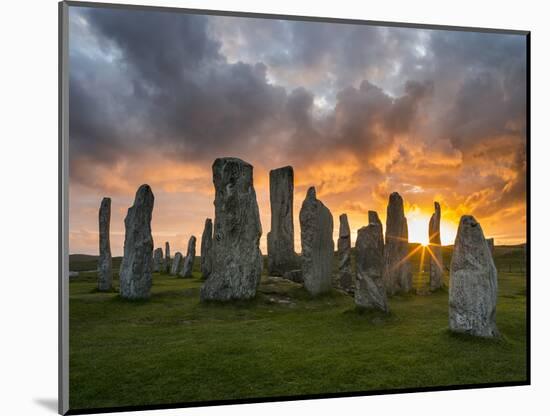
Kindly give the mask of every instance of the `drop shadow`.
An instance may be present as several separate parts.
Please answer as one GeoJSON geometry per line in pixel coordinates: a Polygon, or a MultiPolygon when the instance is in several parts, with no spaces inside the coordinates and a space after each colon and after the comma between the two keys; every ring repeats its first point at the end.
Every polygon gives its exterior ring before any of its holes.
{"type": "Polygon", "coordinates": [[[58,410],[58,402],[57,398],[34,398],[34,402],[39,405],[53,413],[57,414],[58,410]]]}

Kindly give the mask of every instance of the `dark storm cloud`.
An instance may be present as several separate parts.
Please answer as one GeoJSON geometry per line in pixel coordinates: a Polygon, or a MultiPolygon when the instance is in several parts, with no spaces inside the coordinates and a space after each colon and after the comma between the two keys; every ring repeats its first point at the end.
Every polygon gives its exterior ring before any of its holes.
{"type": "MultiPolygon", "coordinates": [[[[211,162],[213,157],[238,153],[243,156],[276,153],[282,162],[299,165],[328,159],[343,152],[362,162],[362,176],[382,170],[396,179],[405,176],[399,165],[413,166],[418,178],[429,181],[428,169],[446,165],[419,161],[418,153],[410,154],[406,141],[441,158],[457,159],[457,151],[472,177],[480,172],[479,157],[506,151],[497,159],[513,172],[491,183],[507,202],[521,195],[523,168],[512,156],[520,152],[525,140],[525,57],[523,39],[518,36],[264,20],[105,9],[71,8],[71,68],[70,89],[71,177],[80,182],[90,181],[89,167],[95,164],[113,165],[131,156],[150,154],[151,150],[170,160],[211,162]],[[374,160],[385,157],[385,163],[374,160]]],[[[437,176],[442,188],[455,187],[457,171],[453,160],[445,184],[444,173],[437,176]]]]}

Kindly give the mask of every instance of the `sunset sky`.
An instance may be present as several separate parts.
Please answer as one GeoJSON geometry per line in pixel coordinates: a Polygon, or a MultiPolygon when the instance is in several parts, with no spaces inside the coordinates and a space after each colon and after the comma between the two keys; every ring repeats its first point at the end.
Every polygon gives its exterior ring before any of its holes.
{"type": "Polygon", "coordinates": [[[347,212],[354,242],[357,229],[368,224],[367,210],[377,210],[384,224],[389,193],[397,190],[404,198],[410,241],[425,242],[434,199],[440,202],[442,211],[442,244],[453,244],[460,215],[473,214],[480,222],[487,237],[494,237],[497,244],[514,244],[526,241],[526,37],[513,35],[228,17],[201,16],[161,12],[69,7],[70,253],[98,254],[98,211],[102,197],[112,197],[111,248],[114,256],[123,254],[124,218],[139,185],[149,183],[155,195],[152,229],[156,248],[170,240],[173,252],[185,252],[190,235],[200,238],[205,219],[214,215],[211,165],[216,157],[239,157],[254,165],[254,179],[263,229],[261,248],[265,255],[266,237],[270,225],[268,170],[287,165],[294,166],[295,182],[294,206],[296,251],[300,252],[299,210],[308,187],[316,186],[318,196],[333,214],[337,239],[339,214],[347,212]]]}

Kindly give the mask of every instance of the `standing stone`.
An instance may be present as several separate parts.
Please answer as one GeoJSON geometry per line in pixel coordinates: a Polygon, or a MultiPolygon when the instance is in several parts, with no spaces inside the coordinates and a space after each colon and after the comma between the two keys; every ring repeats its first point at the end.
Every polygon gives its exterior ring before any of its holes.
{"type": "Polygon", "coordinates": [[[270,196],[271,218],[271,230],[267,235],[268,267],[268,274],[275,276],[281,276],[287,271],[294,269],[296,265],[296,255],[294,249],[293,205],[294,178],[293,168],[290,166],[275,169],[270,171],[270,196]]]}
{"type": "Polygon", "coordinates": [[[99,213],[99,248],[98,271],[98,291],[108,291],[112,290],[112,259],[110,245],[110,229],[111,207],[111,198],[104,197],[101,203],[99,213]]]}
{"type": "Polygon", "coordinates": [[[340,223],[339,232],[339,237],[337,242],[338,258],[338,266],[339,284],[341,288],[347,291],[353,291],[353,280],[351,258],[351,234],[348,219],[346,214],[341,214],[339,218],[340,223]]]}
{"type": "Polygon", "coordinates": [[[201,301],[213,300],[226,301],[236,299],[249,299],[254,297],[261,278],[263,261],[259,245],[262,230],[255,190],[253,184],[253,166],[248,163],[236,158],[218,158],[213,165],[213,180],[215,188],[215,210],[214,233],[212,252],[212,272],[201,288],[201,301]]]}
{"type": "Polygon", "coordinates": [[[321,201],[316,198],[316,192],[314,187],[310,187],[304,200],[300,211],[301,240],[302,248],[302,276],[306,290],[314,296],[330,290],[333,264],[334,249],[333,232],[333,220],[332,215],[329,210],[321,201]]]}
{"type": "Polygon", "coordinates": [[[494,256],[494,238],[487,238],[486,241],[488,245],[490,251],[493,256],[494,256]]]}
{"type": "Polygon", "coordinates": [[[172,261],[171,266],[170,274],[173,275],[178,275],[178,273],[180,269],[183,258],[182,254],[180,252],[176,252],[172,261]]]}
{"type": "Polygon", "coordinates": [[[196,236],[191,236],[188,242],[187,254],[186,255],[181,273],[181,277],[187,278],[192,277],[193,268],[196,252],[196,236]]]}
{"type": "Polygon", "coordinates": [[[409,293],[412,289],[412,270],[408,256],[409,252],[408,243],[408,230],[406,217],[404,215],[403,201],[400,195],[396,191],[390,195],[387,210],[386,228],[384,258],[384,267],[383,278],[387,294],[392,295],[399,293],[409,293]]]}
{"type": "Polygon", "coordinates": [[[160,272],[162,271],[164,266],[163,257],[163,252],[162,248],[158,247],[160,248],[155,249],[153,256],[153,272],[160,272]]]}
{"type": "Polygon", "coordinates": [[[165,273],[170,273],[171,269],[170,247],[170,246],[169,242],[166,242],[165,245],[165,250],[164,269],[165,273]]]}
{"type": "Polygon", "coordinates": [[[430,218],[429,227],[429,248],[428,253],[430,257],[430,277],[429,282],[430,286],[430,290],[434,291],[440,289],[443,285],[443,262],[440,232],[440,226],[441,214],[440,205],[438,202],[434,202],[435,211],[430,218]]]}
{"type": "Polygon", "coordinates": [[[213,245],[212,236],[212,220],[208,217],[205,222],[204,229],[202,234],[201,243],[201,262],[200,266],[203,279],[207,279],[210,275],[212,270],[212,243],[213,245]]]}
{"type": "Polygon", "coordinates": [[[153,251],[153,240],[151,232],[151,221],[154,202],[154,196],[149,185],[140,185],[135,197],[134,205],[128,209],[127,215],[125,219],[125,231],[124,254],[121,267],[120,276],[120,294],[123,298],[132,299],[142,299],[150,297],[150,290],[152,283],[153,251]]]}
{"type": "Polygon", "coordinates": [[[373,309],[385,312],[389,311],[383,279],[384,259],[384,245],[382,225],[375,211],[369,211],[369,225],[359,229],[356,244],[356,265],[357,269],[356,282],[354,297],[356,306],[366,309],[373,309]]]}
{"type": "Polygon", "coordinates": [[[455,241],[450,270],[449,305],[449,326],[452,331],[484,337],[493,337],[498,335],[496,324],[497,280],[497,271],[490,251],[480,225],[473,216],[465,215],[461,219],[455,241]]]}

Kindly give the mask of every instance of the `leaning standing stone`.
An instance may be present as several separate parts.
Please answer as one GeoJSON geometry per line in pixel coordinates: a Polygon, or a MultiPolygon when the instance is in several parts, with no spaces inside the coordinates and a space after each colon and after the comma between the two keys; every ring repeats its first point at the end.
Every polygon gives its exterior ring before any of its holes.
{"type": "Polygon", "coordinates": [[[200,266],[203,279],[207,279],[210,275],[212,270],[212,243],[213,245],[212,236],[212,220],[207,217],[201,239],[201,262],[200,266]]]}
{"type": "Polygon", "coordinates": [[[307,196],[303,202],[300,213],[301,238],[302,250],[302,276],[306,290],[314,296],[330,290],[333,264],[334,249],[333,232],[333,220],[332,215],[329,210],[321,201],[316,198],[316,192],[314,187],[310,187],[307,192],[307,196]]]}
{"type": "Polygon", "coordinates": [[[153,272],[161,272],[164,266],[163,259],[163,252],[161,247],[158,248],[154,250],[153,259],[153,272]]]}
{"type": "Polygon", "coordinates": [[[142,185],[138,190],[135,197],[134,205],[128,209],[127,215],[125,219],[125,231],[124,254],[121,267],[120,276],[120,294],[123,298],[132,299],[142,299],[150,297],[150,290],[152,283],[153,251],[153,240],[151,232],[151,221],[154,202],[154,196],[149,185],[142,185]]]}
{"type": "Polygon", "coordinates": [[[383,278],[387,294],[392,295],[399,293],[409,293],[412,289],[412,272],[410,262],[408,258],[408,232],[407,221],[404,215],[403,201],[400,195],[396,191],[390,195],[387,209],[386,230],[384,256],[384,269],[383,278]]]}
{"type": "Polygon", "coordinates": [[[465,215],[461,218],[456,238],[451,262],[449,296],[449,326],[452,331],[484,337],[493,337],[498,335],[496,324],[497,280],[497,273],[490,250],[487,244],[480,225],[472,216],[465,215]]]}
{"type": "Polygon", "coordinates": [[[340,222],[339,233],[339,237],[337,242],[338,258],[338,265],[339,283],[341,288],[347,291],[353,291],[353,281],[351,259],[351,234],[348,219],[346,214],[341,214],[339,218],[340,222]]]}
{"type": "Polygon", "coordinates": [[[102,200],[99,212],[99,248],[98,271],[98,291],[110,291],[112,288],[112,259],[110,245],[110,229],[111,207],[111,199],[106,197],[102,200]]]}
{"type": "Polygon", "coordinates": [[[214,227],[212,272],[201,288],[201,301],[213,300],[226,301],[236,299],[249,299],[254,297],[260,281],[263,263],[259,245],[262,230],[256,196],[253,184],[253,166],[237,158],[221,158],[214,161],[213,168],[213,180],[215,188],[215,218],[214,227]]]}
{"type": "Polygon", "coordinates": [[[185,258],[181,274],[182,277],[187,278],[192,277],[193,268],[196,252],[196,236],[191,236],[188,243],[187,253],[185,258]]]}
{"type": "Polygon", "coordinates": [[[355,303],[359,308],[380,310],[384,312],[389,312],[383,279],[384,257],[384,246],[382,225],[376,212],[369,210],[369,225],[359,229],[356,244],[356,265],[357,269],[356,282],[356,286],[354,296],[355,303]]]}
{"type": "Polygon", "coordinates": [[[170,273],[171,269],[170,247],[170,246],[169,242],[166,242],[165,245],[165,254],[164,265],[164,269],[166,273],[170,273]]]}
{"type": "Polygon", "coordinates": [[[271,218],[271,230],[267,235],[268,267],[268,273],[273,276],[281,276],[287,271],[294,269],[296,265],[294,246],[293,205],[294,177],[292,166],[281,167],[270,171],[270,196],[271,218]]]}
{"type": "Polygon", "coordinates": [[[173,275],[177,275],[180,269],[182,260],[183,258],[182,254],[180,252],[176,252],[172,261],[171,266],[170,274],[173,275]]]}
{"type": "Polygon", "coordinates": [[[430,290],[434,291],[440,289],[443,285],[443,263],[441,243],[440,232],[440,228],[441,212],[439,202],[434,202],[435,211],[430,218],[429,227],[429,244],[428,248],[430,259],[430,278],[429,282],[430,286],[430,290]]]}

